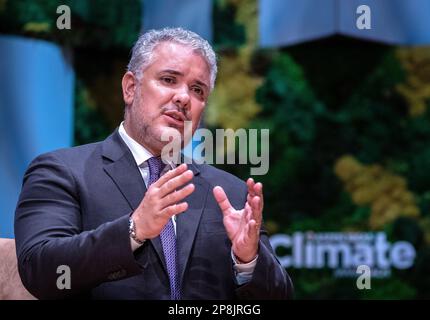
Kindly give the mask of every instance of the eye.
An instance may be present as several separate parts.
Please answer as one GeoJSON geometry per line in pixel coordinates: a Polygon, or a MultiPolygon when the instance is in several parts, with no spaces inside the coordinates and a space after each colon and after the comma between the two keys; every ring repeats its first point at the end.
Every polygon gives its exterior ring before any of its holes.
{"type": "Polygon", "coordinates": [[[203,96],[204,95],[204,91],[202,90],[203,89],[197,86],[193,86],[195,87],[192,87],[192,90],[200,96],[203,96]]]}
{"type": "Polygon", "coordinates": [[[176,79],[173,77],[161,77],[161,81],[167,84],[174,84],[176,83],[176,79]]]}

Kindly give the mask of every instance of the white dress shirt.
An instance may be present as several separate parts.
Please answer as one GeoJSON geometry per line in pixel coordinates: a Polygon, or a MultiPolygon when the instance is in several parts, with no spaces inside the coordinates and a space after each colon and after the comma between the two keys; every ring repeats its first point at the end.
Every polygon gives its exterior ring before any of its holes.
{"type": "MultiPolygon", "coordinates": [[[[123,122],[122,122],[119,127],[118,131],[122,139],[130,150],[139,169],[145,184],[148,188],[149,176],[149,168],[147,160],[154,156],[150,152],[126,133],[123,123],[123,122]]],[[[239,285],[243,284],[251,280],[253,271],[256,265],[258,256],[255,259],[248,263],[243,264],[239,264],[235,258],[233,252],[231,252],[233,262],[233,266],[236,274],[236,279],[239,285]]],[[[167,171],[176,167],[173,162],[169,162],[164,168],[160,175],[162,175],[167,172],[167,171]]],[[[131,238],[130,237],[132,250],[134,251],[140,247],[141,245],[131,238]]],[[[175,233],[176,235],[176,216],[172,216],[172,220],[174,227],[175,233]]]]}

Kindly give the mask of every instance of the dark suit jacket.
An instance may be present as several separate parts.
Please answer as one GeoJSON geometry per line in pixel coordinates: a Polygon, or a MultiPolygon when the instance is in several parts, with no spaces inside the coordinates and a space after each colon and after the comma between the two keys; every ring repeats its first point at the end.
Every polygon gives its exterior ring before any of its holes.
{"type": "MultiPolygon", "coordinates": [[[[142,177],[131,153],[116,131],[104,141],[57,151],[38,156],[31,164],[26,172],[15,216],[15,228],[19,273],[26,288],[38,298],[148,299],[169,299],[169,283],[160,238],[151,239],[133,253],[131,249],[128,228],[129,216],[141,201],[146,191],[142,177]],[[71,271],[71,289],[57,289],[57,279],[64,273],[56,271],[59,265],[68,265],[71,271]]],[[[184,299],[275,299],[290,298],[292,294],[292,285],[287,274],[275,258],[266,233],[262,229],[257,264],[250,282],[239,287],[236,283],[231,256],[231,243],[227,236],[223,225],[222,214],[212,194],[212,188],[216,185],[222,185],[234,207],[242,208],[246,200],[247,188],[244,182],[229,174],[208,165],[190,164],[189,168],[194,172],[195,191],[186,199],[190,208],[177,217],[177,234],[180,275],[184,299]]]]}

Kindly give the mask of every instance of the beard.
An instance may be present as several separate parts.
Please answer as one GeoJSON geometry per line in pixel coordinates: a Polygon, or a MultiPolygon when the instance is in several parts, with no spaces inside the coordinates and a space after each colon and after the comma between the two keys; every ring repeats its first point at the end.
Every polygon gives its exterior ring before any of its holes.
{"type": "Polygon", "coordinates": [[[126,118],[128,123],[132,130],[133,135],[132,137],[140,144],[153,153],[154,157],[160,155],[161,151],[170,141],[162,140],[162,136],[176,137],[180,135],[183,148],[184,138],[183,128],[182,130],[160,123],[160,118],[164,112],[172,108],[164,107],[160,108],[160,112],[157,114],[145,114],[139,109],[138,105],[139,101],[135,101],[136,105],[128,107],[126,118]]]}

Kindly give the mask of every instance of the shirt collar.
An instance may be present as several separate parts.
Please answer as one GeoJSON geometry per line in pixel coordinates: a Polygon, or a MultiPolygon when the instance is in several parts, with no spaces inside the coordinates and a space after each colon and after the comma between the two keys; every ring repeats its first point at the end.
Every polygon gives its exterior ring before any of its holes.
{"type": "Polygon", "coordinates": [[[137,165],[140,166],[153,156],[149,151],[131,137],[128,135],[124,127],[123,123],[122,121],[120,125],[118,131],[121,137],[126,144],[130,150],[134,158],[137,165]]]}
{"type": "MultiPolygon", "coordinates": [[[[125,129],[124,124],[124,122],[121,122],[118,131],[122,139],[130,150],[136,163],[139,167],[145,164],[147,160],[154,156],[152,153],[140,144],[130,136],[128,134],[125,129]]],[[[168,161],[168,166],[169,164],[170,168],[175,168],[176,166],[174,162],[168,161]]]]}

